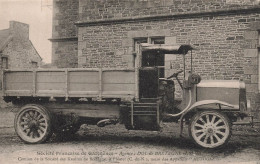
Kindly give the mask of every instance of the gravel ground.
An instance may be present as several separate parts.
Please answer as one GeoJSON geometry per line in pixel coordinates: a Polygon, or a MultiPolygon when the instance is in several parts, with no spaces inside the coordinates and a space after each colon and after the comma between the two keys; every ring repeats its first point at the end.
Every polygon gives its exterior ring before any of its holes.
{"type": "Polygon", "coordinates": [[[53,136],[48,143],[35,145],[25,144],[18,138],[14,131],[13,124],[14,114],[9,109],[1,110],[0,117],[0,164],[11,163],[20,163],[24,164],[31,163],[49,163],[53,164],[62,163],[117,163],[181,163],[241,163],[260,163],[260,126],[252,128],[247,126],[233,126],[233,134],[228,144],[221,148],[212,150],[202,148],[198,147],[189,139],[186,128],[184,137],[179,137],[179,125],[172,123],[165,123],[161,132],[133,131],[128,131],[121,124],[113,125],[101,128],[94,126],[82,125],[79,131],[71,138],[58,138],[53,136]]]}

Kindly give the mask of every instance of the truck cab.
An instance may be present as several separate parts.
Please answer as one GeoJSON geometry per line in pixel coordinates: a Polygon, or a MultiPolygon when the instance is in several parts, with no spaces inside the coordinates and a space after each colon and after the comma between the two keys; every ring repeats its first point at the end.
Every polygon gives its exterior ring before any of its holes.
{"type": "MultiPolygon", "coordinates": [[[[144,73],[141,71],[146,69],[154,72],[154,77],[150,76],[150,78],[155,79],[156,73],[159,81],[155,80],[151,83],[151,79],[145,77],[143,81],[140,79],[140,87],[142,85],[149,89],[143,92],[152,93],[147,95],[152,95],[154,91],[150,91],[152,87],[162,93],[161,95],[157,93],[157,97],[161,97],[162,102],[160,111],[162,120],[165,121],[171,118],[170,120],[180,121],[182,130],[183,120],[185,120],[189,125],[189,133],[194,142],[200,146],[211,148],[218,147],[226,143],[230,136],[232,123],[236,121],[238,117],[244,118],[243,117],[247,116],[247,105],[245,83],[241,80],[204,80],[197,74],[193,70],[192,65],[193,63],[192,58],[192,46],[188,45],[175,46],[171,45],[158,45],[140,44],[139,57],[136,62],[141,65],[140,76],[148,73],[144,73]],[[168,77],[164,78],[160,78],[160,62],[144,62],[143,60],[149,61],[148,55],[161,57],[161,54],[178,54],[183,56],[183,70],[180,70],[168,77]],[[182,100],[180,104],[174,99],[175,84],[173,78],[177,81],[183,92],[182,96],[182,100]],[[190,70],[186,70],[186,57],[190,51],[190,64],[189,66],[190,70]],[[182,83],[178,74],[183,73],[182,83]],[[162,84],[169,87],[162,87],[162,84]],[[149,67],[145,63],[149,63],[149,67]],[[157,88],[165,88],[161,90],[157,88]],[[170,106],[171,109],[166,109],[170,106]],[[167,103],[171,105],[166,106],[167,103]]],[[[156,59],[156,57],[152,57],[152,59],[156,59]]]]}

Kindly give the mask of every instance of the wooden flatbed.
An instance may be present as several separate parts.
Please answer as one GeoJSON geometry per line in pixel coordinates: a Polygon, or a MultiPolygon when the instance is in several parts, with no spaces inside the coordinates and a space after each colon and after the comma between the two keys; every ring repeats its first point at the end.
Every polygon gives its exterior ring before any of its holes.
{"type": "Polygon", "coordinates": [[[135,98],[138,99],[138,72],[134,69],[107,69],[104,68],[100,69],[86,69],[45,69],[11,70],[4,70],[3,75],[2,84],[4,84],[3,89],[3,95],[6,96],[43,97],[63,97],[67,98],[74,97],[99,98],[97,99],[108,98],[124,98],[131,99],[135,98]]]}

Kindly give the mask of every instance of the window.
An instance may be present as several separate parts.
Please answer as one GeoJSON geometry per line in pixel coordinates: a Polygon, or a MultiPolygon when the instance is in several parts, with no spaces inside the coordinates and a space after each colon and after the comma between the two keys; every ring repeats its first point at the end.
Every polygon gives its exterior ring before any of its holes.
{"type": "Polygon", "coordinates": [[[158,44],[165,44],[165,37],[149,37],[145,38],[135,38],[134,41],[134,51],[136,51],[139,44],[142,43],[158,44]]]}
{"type": "Polygon", "coordinates": [[[151,38],[151,43],[154,44],[165,44],[165,38],[163,37],[159,37],[157,38],[151,38]]]}
{"type": "Polygon", "coordinates": [[[136,51],[138,47],[139,44],[142,43],[148,43],[148,38],[137,38],[135,39],[134,40],[134,51],[136,51]]]}
{"type": "MultiPolygon", "coordinates": [[[[143,54],[142,66],[149,67],[157,66],[159,70],[159,76],[160,78],[164,78],[165,73],[165,62],[164,64],[165,59],[164,58],[165,54],[159,53],[155,53],[151,54],[143,54]]],[[[160,44],[165,44],[165,37],[148,37],[146,38],[135,38],[134,41],[134,51],[136,51],[140,43],[160,44]]]]}
{"type": "Polygon", "coordinates": [[[1,58],[2,60],[2,69],[8,69],[8,57],[3,57],[1,58]]]}
{"type": "Polygon", "coordinates": [[[38,63],[33,61],[32,62],[32,68],[38,68],[38,63]]]}

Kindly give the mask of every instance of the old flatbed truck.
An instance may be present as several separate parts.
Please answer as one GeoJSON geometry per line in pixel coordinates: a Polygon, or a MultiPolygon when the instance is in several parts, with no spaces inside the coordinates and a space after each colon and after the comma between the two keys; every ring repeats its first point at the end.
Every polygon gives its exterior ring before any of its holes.
{"type": "Polygon", "coordinates": [[[7,102],[11,102],[20,108],[15,117],[15,130],[18,136],[26,143],[42,143],[48,140],[53,133],[63,133],[67,134],[76,132],[82,124],[96,124],[101,127],[110,124],[123,123],[128,130],[147,130],[156,131],[160,130],[162,121],[171,121],[180,122],[181,133],[184,121],[189,125],[189,133],[191,138],[197,145],[207,148],[215,148],[223,145],[230,139],[232,123],[236,121],[238,117],[242,117],[246,116],[247,106],[245,82],[237,80],[216,80],[212,81],[202,80],[199,75],[192,72],[192,47],[189,45],[163,45],[140,44],[135,56],[135,65],[133,69],[110,69],[106,68],[84,69],[56,69],[4,70],[2,78],[4,99],[7,102]],[[161,67],[160,62],[164,54],[178,54],[183,55],[184,69],[166,78],[159,77],[161,67]],[[182,102],[178,103],[174,99],[174,77],[183,90],[182,102]],[[185,69],[185,57],[190,50],[191,68],[188,76],[185,69]],[[183,72],[183,76],[182,83],[177,75],[183,72]]]}

